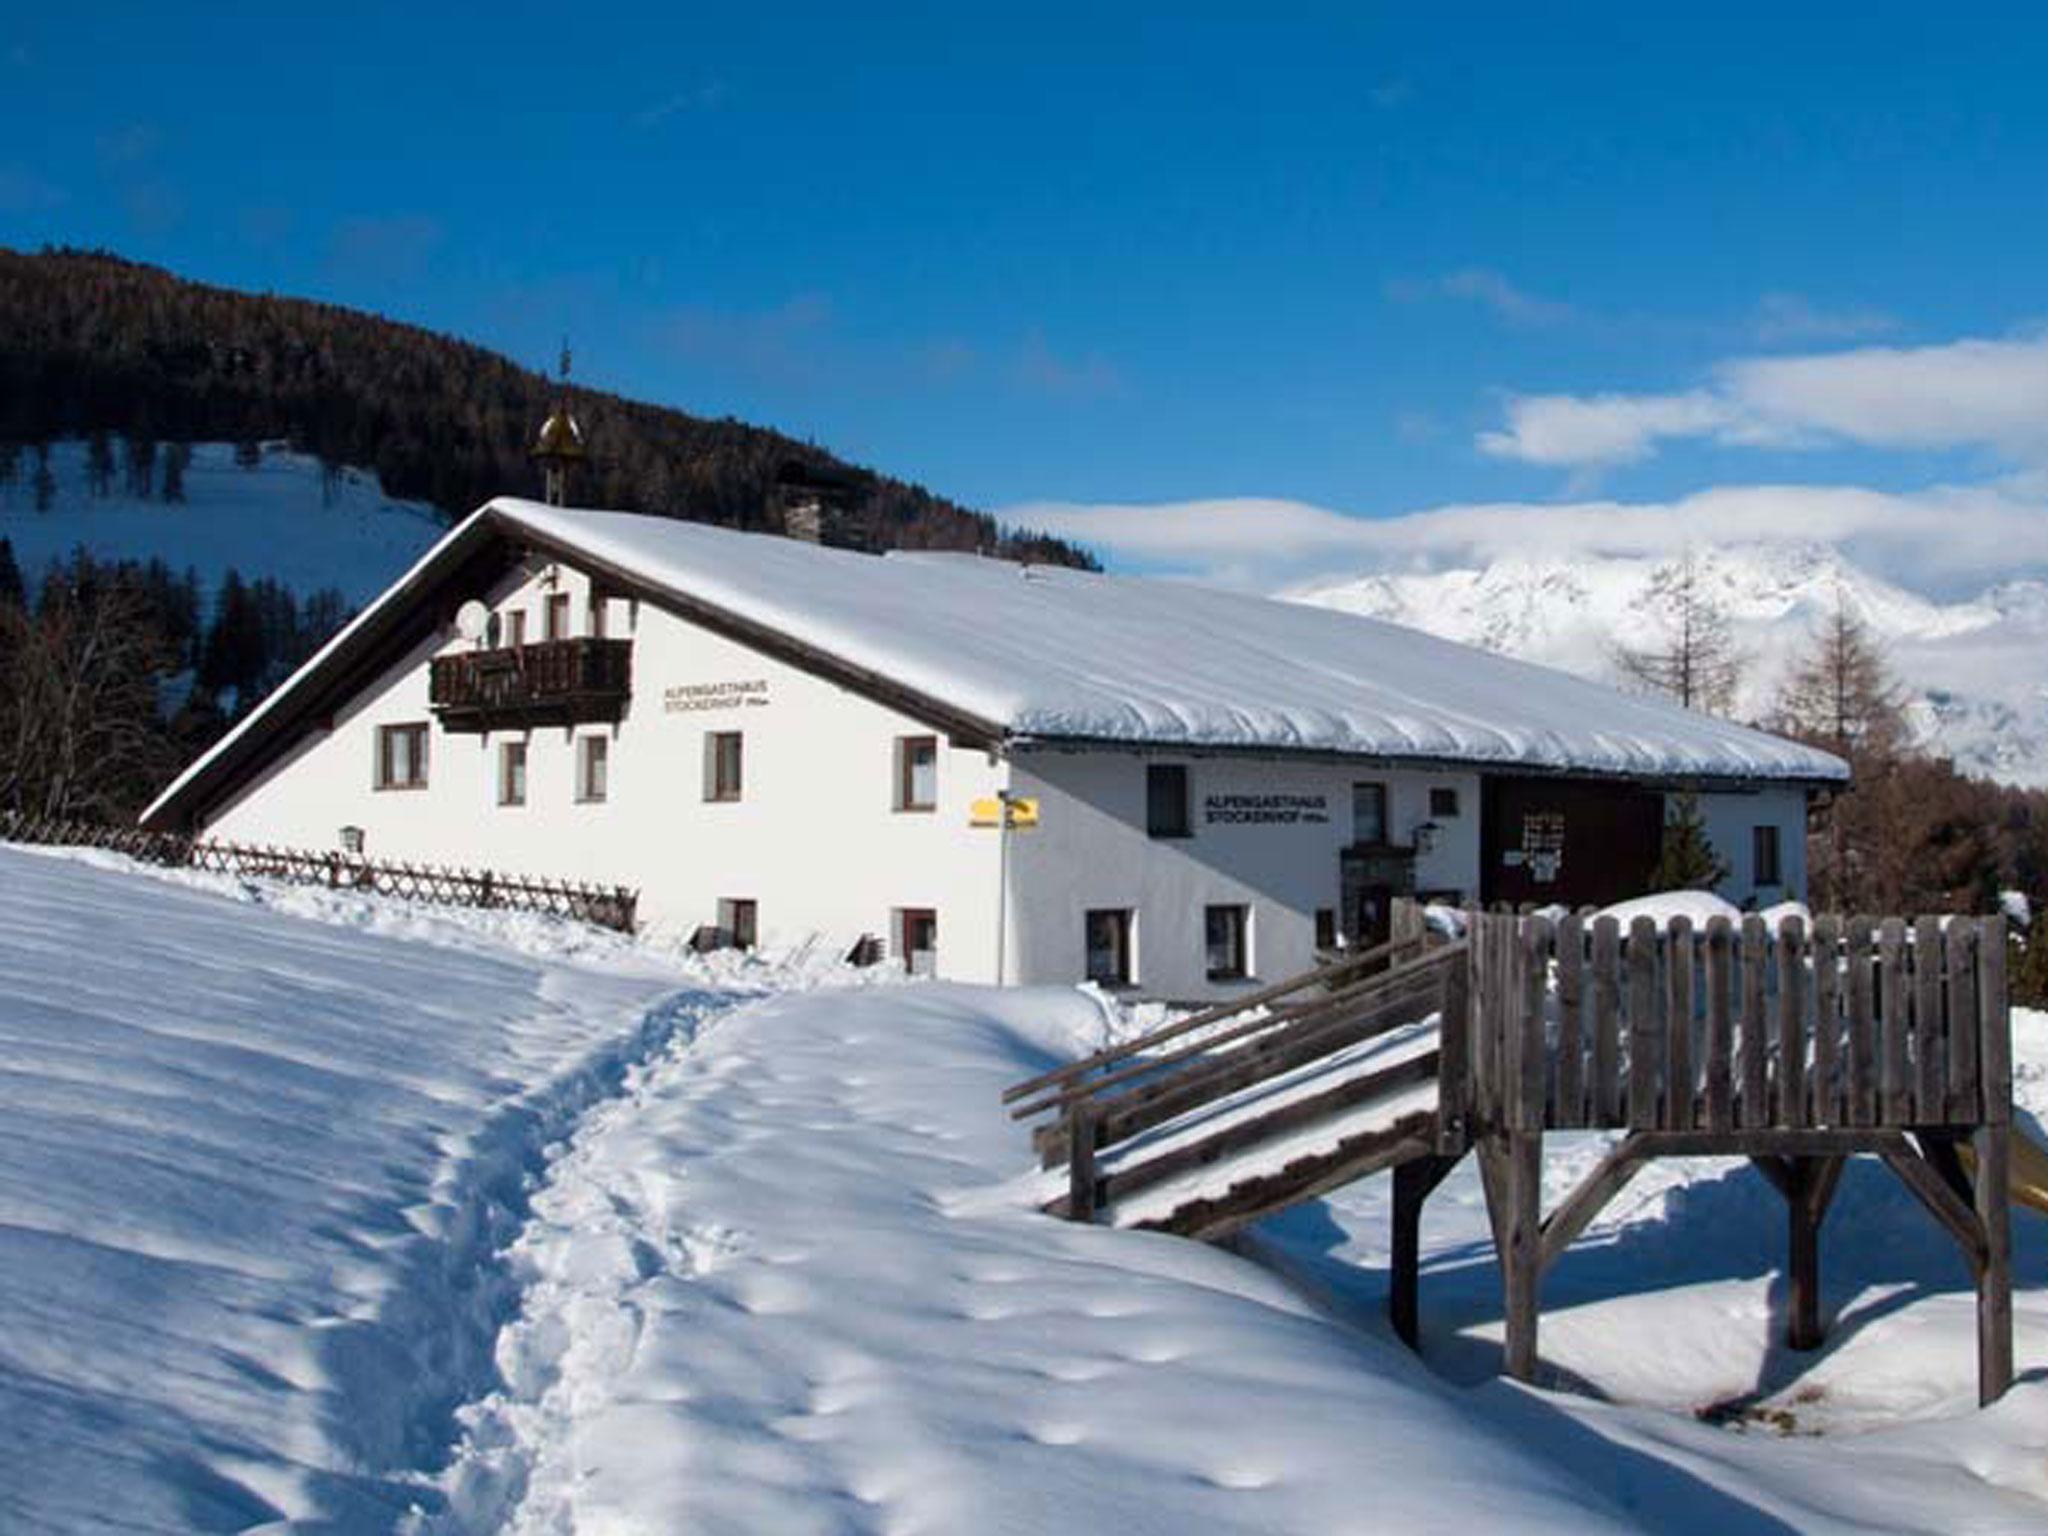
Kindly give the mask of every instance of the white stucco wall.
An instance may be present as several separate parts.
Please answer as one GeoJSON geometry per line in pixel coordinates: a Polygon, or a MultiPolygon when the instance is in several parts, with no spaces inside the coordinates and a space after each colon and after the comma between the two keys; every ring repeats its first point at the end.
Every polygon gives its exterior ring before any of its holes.
{"type": "Polygon", "coordinates": [[[1312,965],[1315,910],[1340,907],[1340,851],[1352,838],[1351,786],[1365,780],[1388,787],[1387,835],[1403,845],[1429,816],[1429,789],[1441,786],[1458,790],[1460,815],[1440,818],[1433,850],[1417,858],[1417,889],[1471,892],[1478,870],[1480,796],[1476,774],[1362,770],[1341,763],[1046,749],[1020,752],[1014,762],[1013,792],[1040,800],[1040,827],[1012,834],[1011,978],[1077,978],[1085,972],[1084,915],[1090,908],[1127,909],[1134,913],[1135,991],[1150,996],[1193,1000],[1253,989],[1312,965]],[[1210,983],[1206,973],[1204,907],[1239,904],[1251,908],[1250,976],[1238,983],[1210,983]],[[1146,833],[1146,763],[1184,763],[1188,768],[1193,834],[1185,839],[1154,839],[1146,833]],[[1276,795],[1321,800],[1321,821],[1312,809],[1288,821],[1232,819],[1258,813],[1228,800],[1276,795]]]}
{"type": "Polygon", "coordinates": [[[1716,888],[1717,894],[1739,906],[1762,908],[1789,899],[1806,899],[1806,791],[1796,787],[1775,787],[1748,793],[1704,793],[1699,796],[1700,813],[1709,841],[1730,872],[1716,888]],[[1777,826],[1781,880],[1775,885],[1759,884],[1754,863],[1754,828],[1760,825],[1777,826]]]}
{"type": "MultiPolygon", "coordinates": [[[[947,744],[942,734],[901,713],[703,630],[652,604],[610,598],[605,632],[633,642],[631,706],[621,724],[462,735],[431,728],[428,785],[419,791],[375,788],[377,728],[433,720],[427,703],[430,657],[467,648],[450,626],[391,668],[340,713],[216,810],[205,831],[224,838],[318,849],[337,848],[343,825],[363,827],[368,855],[637,886],[643,924],[685,932],[718,921],[721,899],[755,900],[761,939],[772,946],[814,941],[841,953],[864,933],[896,946],[895,911],[923,907],[938,913],[938,974],[968,981],[996,981],[998,910],[1006,914],[1004,981],[1075,982],[1085,974],[1084,912],[1095,907],[1133,911],[1138,993],[1190,1000],[1247,990],[1310,966],[1317,909],[1341,909],[1340,851],[1352,841],[1352,784],[1386,785],[1388,842],[1408,846],[1426,820],[1437,830],[1415,867],[1417,890],[1477,895],[1483,796],[1476,771],[1379,769],[1302,759],[1020,747],[1009,763],[947,744]],[[1204,907],[1229,904],[1250,908],[1250,976],[1212,984],[1205,973],[1204,907]],[[1194,826],[1188,839],[1154,839],[1146,833],[1146,763],[1185,764],[1194,826]],[[896,739],[939,734],[938,808],[928,813],[896,810],[896,739]],[[998,898],[1000,835],[970,827],[970,803],[1006,788],[1039,800],[1039,826],[1010,834],[1009,893],[998,898]],[[724,729],[744,733],[745,789],[738,803],[705,801],[704,736],[724,729]],[[611,738],[607,799],[595,805],[576,800],[576,737],[595,732],[611,738]],[[528,742],[527,803],[498,805],[499,746],[509,738],[528,742]],[[1455,790],[1458,815],[1431,815],[1431,789],[1455,790]],[[1258,799],[1295,796],[1277,816],[1260,812],[1258,799]]],[[[1782,789],[1700,797],[1710,835],[1732,868],[1722,894],[1761,905],[1804,891],[1804,792],[1782,789]],[[1784,886],[1755,889],[1750,828],[1767,821],[1779,826],[1784,886]]],[[[529,641],[542,637],[545,592],[568,593],[572,634],[587,633],[589,584],[575,569],[537,563],[482,595],[502,617],[524,609],[529,641]]]]}
{"type": "MultiPolygon", "coordinates": [[[[382,725],[428,721],[428,660],[467,647],[451,629],[393,667],[332,723],[243,790],[205,829],[223,838],[333,849],[345,824],[365,828],[367,854],[623,884],[640,888],[642,923],[688,931],[717,919],[720,898],[754,899],[765,944],[800,943],[812,936],[843,950],[865,932],[894,944],[893,909],[918,906],[938,911],[940,973],[963,980],[994,979],[997,848],[995,834],[966,831],[971,800],[995,793],[1006,773],[982,751],[941,747],[936,811],[895,810],[895,738],[935,734],[929,727],[642,603],[612,598],[606,633],[633,640],[631,705],[623,723],[471,735],[432,730],[428,786],[418,791],[374,788],[376,730],[382,725]],[[744,733],[744,796],[736,803],[705,802],[704,734],[724,729],[744,733]],[[599,732],[611,736],[608,797],[602,804],[577,803],[574,737],[599,732]],[[498,805],[498,745],[509,738],[529,742],[527,804],[498,805]],[[756,704],[670,691],[733,682],[765,682],[756,704]]],[[[540,573],[513,577],[487,597],[501,615],[525,607],[529,641],[542,636],[540,573]]],[[[556,589],[571,596],[572,634],[586,633],[588,582],[564,566],[556,589]]]]}

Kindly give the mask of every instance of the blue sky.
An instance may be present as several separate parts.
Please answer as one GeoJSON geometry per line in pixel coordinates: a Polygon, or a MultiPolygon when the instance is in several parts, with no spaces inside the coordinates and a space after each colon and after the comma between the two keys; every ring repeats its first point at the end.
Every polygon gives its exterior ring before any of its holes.
{"type": "Polygon", "coordinates": [[[1269,579],[1323,562],[1289,528],[1480,506],[1623,504],[1697,519],[1697,498],[1731,486],[1852,488],[1909,508],[1957,490],[2040,512],[2033,478],[2048,461],[2048,360],[2041,254],[2048,223],[2048,18],[2019,7],[1458,7],[765,8],[366,5],[326,9],[81,3],[15,17],[0,48],[0,242],[102,245],[209,281],[329,298],[465,335],[543,367],[566,330],[586,379],[631,395],[772,424],[985,508],[1031,510],[1139,565],[1232,564],[1269,579]]]}

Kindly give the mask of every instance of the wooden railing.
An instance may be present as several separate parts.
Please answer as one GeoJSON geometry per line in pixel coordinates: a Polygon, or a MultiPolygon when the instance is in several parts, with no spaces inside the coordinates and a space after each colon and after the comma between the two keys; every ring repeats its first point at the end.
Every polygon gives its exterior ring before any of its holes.
{"type": "Polygon", "coordinates": [[[631,690],[631,641],[583,637],[451,654],[432,659],[430,677],[430,704],[447,731],[474,731],[506,726],[548,723],[572,724],[621,718],[631,690]]]}
{"type": "Polygon", "coordinates": [[[638,891],[627,888],[402,861],[373,861],[343,853],[193,839],[180,834],[93,823],[28,818],[0,812],[0,842],[101,848],[155,864],[374,893],[432,904],[514,910],[558,916],[624,932],[634,931],[638,891]]]}
{"type": "Polygon", "coordinates": [[[1660,1131],[1821,1130],[1974,1126],[2005,1123],[2010,1113],[2010,1040],[2005,985],[2006,939],[2003,919],[1820,917],[1809,929],[1795,916],[1771,931],[1760,918],[1712,920],[1698,930],[1681,916],[1664,928],[1639,917],[1624,931],[1615,920],[1474,914],[1469,920],[1472,960],[1471,1034],[1461,1081],[1445,1083],[1445,1111],[1513,1129],[1623,1128],[1660,1131]]]}
{"type": "MultiPolygon", "coordinates": [[[[1149,1153],[1139,1143],[1150,1134],[1225,1100],[1299,1071],[1310,1076],[1316,1064],[1437,1012],[1448,986],[1462,992],[1464,945],[1431,946],[1418,936],[1379,946],[1323,969],[1210,1009],[1014,1086],[1003,1095],[1017,1119],[1052,1116],[1034,1135],[1044,1165],[1069,1164],[1068,1195],[1050,1208],[1083,1221],[1100,1208],[1264,1142],[1430,1080],[1438,1070],[1438,1053],[1432,1048],[1376,1068],[1371,1063],[1302,1092],[1277,1095],[1271,1107],[1228,1119],[1206,1133],[1164,1139],[1149,1153]],[[1103,1158],[1116,1151],[1129,1153],[1105,1172],[1103,1158]]],[[[1252,1219],[1258,1212],[1250,1205],[1202,1213],[1207,1235],[1252,1219]]],[[[1434,1126],[1434,1107],[1427,1114],[1389,1130],[1389,1141],[1429,1136],[1434,1126]]],[[[1370,1156],[1372,1147],[1353,1147],[1344,1154],[1370,1156]]]]}

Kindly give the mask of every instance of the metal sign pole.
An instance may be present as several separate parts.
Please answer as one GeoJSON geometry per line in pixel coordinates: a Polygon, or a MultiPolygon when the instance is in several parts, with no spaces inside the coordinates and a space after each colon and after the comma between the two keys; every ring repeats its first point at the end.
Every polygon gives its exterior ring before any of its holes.
{"type": "Polygon", "coordinates": [[[998,891],[995,982],[997,986],[1005,985],[1007,880],[1008,845],[1011,827],[1011,793],[1007,787],[999,790],[997,796],[1000,810],[999,829],[999,887],[998,891]]]}

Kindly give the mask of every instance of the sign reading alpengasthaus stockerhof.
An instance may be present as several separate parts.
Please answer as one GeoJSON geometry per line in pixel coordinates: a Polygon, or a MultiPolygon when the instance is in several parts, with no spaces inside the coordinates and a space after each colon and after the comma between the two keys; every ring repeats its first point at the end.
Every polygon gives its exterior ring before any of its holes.
{"type": "Polygon", "coordinates": [[[672,714],[716,711],[763,706],[770,702],[768,679],[756,679],[673,685],[663,689],[664,712],[672,714]]]}
{"type": "Polygon", "coordinates": [[[1329,822],[1328,796],[1318,794],[1284,793],[1242,794],[1209,794],[1203,801],[1204,822],[1209,825],[1323,825],[1329,822]]]}

